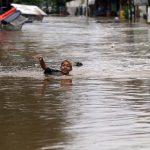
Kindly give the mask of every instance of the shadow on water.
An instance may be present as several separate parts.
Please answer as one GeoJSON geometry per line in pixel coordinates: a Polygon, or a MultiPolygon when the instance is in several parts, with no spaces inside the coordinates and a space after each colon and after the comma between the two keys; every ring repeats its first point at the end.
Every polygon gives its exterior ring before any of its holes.
{"type": "Polygon", "coordinates": [[[150,53],[149,49],[150,45],[149,39],[150,33],[149,25],[141,24],[132,24],[125,23],[115,24],[111,22],[105,23],[97,23],[97,19],[89,18],[88,22],[84,17],[46,17],[43,23],[38,23],[28,24],[24,26],[22,31],[16,32],[0,32],[0,96],[1,100],[0,105],[0,149],[15,150],[37,150],[60,149],[68,150],[83,149],[92,149],[113,150],[120,149],[124,150],[129,149],[144,150],[148,150],[150,146],[149,141],[150,137],[149,128],[150,130],[149,118],[150,114],[149,110],[150,82],[150,63],[149,59],[150,53]],[[67,59],[74,61],[78,61],[83,63],[82,67],[74,67],[70,77],[44,77],[43,72],[33,57],[38,54],[42,54],[48,66],[58,69],[62,60],[67,59]]]}
{"type": "Polygon", "coordinates": [[[57,81],[50,80],[39,81],[35,80],[31,80],[24,78],[8,78],[3,77],[1,80],[1,87],[0,91],[1,99],[1,110],[0,108],[1,113],[0,117],[1,119],[0,126],[1,130],[0,141],[2,149],[21,149],[19,148],[26,149],[36,149],[43,146],[49,144],[57,148],[56,143],[65,143],[71,138],[68,134],[64,132],[64,125],[69,124],[65,118],[67,111],[65,108],[64,100],[60,98],[63,91],[65,92],[66,86],[69,90],[69,84],[65,82],[68,79],[64,79],[63,84],[64,88],[63,90],[62,84],[57,81]],[[6,82],[7,79],[7,84],[6,82]],[[9,140],[9,145],[8,143],[9,140]]]}

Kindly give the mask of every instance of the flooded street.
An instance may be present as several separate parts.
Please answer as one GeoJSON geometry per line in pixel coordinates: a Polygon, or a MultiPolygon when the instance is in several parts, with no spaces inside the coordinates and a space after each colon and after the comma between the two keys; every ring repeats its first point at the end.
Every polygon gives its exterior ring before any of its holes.
{"type": "Polygon", "coordinates": [[[150,51],[150,26],[144,23],[139,24],[119,23],[121,24],[109,23],[105,19],[104,22],[94,18],[87,19],[83,17],[46,17],[42,23],[24,24],[22,31],[12,32],[0,31],[0,126],[0,149],[3,150],[149,150],[150,146],[150,51]],[[54,77],[45,77],[42,70],[34,57],[39,54],[43,56],[48,66],[58,69],[62,60],[67,59],[82,62],[84,66],[80,67],[74,66],[71,76],[54,77]]]}

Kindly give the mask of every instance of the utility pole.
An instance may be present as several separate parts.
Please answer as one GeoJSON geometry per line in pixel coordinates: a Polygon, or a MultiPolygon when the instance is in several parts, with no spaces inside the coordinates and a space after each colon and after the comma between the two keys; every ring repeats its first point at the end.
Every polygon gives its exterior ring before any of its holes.
{"type": "Polygon", "coordinates": [[[86,1],[86,17],[88,17],[88,5],[89,1],[87,0],[86,1]]]}
{"type": "Polygon", "coordinates": [[[129,18],[131,23],[133,20],[133,15],[134,17],[134,21],[135,19],[135,13],[134,0],[129,0],[129,18]]]}
{"type": "Polygon", "coordinates": [[[133,0],[129,0],[129,19],[131,23],[132,21],[132,6],[131,1],[133,0]]]}
{"type": "Polygon", "coordinates": [[[46,12],[48,15],[49,13],[49,11],[48,0],[45,0],[46,12]]]}

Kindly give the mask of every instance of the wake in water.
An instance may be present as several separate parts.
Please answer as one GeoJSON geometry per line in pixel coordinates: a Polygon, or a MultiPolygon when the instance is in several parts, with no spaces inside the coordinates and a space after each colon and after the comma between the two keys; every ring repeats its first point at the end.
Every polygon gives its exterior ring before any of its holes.
{"type": "Polygon", "coordinates": [[[149,78],[150,76],[150,71],[149,69],[137,70],[134,69],[130,70],[117,70],[109,69],[111,70],[105,69],[96,70],[89,68],[82,67],[80,68],[74,68],[72,72],[71,72],[69,76],[53,76],[51,75],[45,76],[42,69],[38,68],[32,68],[24,70],[25,69],[19,70],[15,70],[17,69],[11,70],[7,70],[0,71],[0,77],[9,77],[28,78],[32,78],[42,80],[46,78],[61,79],[84,79],[82,80],[89,79],[93,79],[110,78],[149,78]]]}
{"type": "Polygon", "coordinates": [[[42,72],[41,72],[37,70],[13,70],[15,71],[11,70],[13,71],[4,71],[0,72],[0,77],[8,77],[6,76],[11,77],[19,77],[17,78],[21,77],[32,78],[39,79],[43,79],[43,75],[42,72]]]}

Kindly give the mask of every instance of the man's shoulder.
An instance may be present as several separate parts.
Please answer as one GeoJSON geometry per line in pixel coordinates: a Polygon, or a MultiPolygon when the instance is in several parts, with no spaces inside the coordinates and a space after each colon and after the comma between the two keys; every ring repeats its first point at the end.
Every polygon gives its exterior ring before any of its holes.
{"type": "Polygon", "coordinates": [[[47,68],[44,70],[44,74],[49,75],[61,75],[61,71],[59,70],[53,69],[48,67],[49,68],[47,68]]]}

